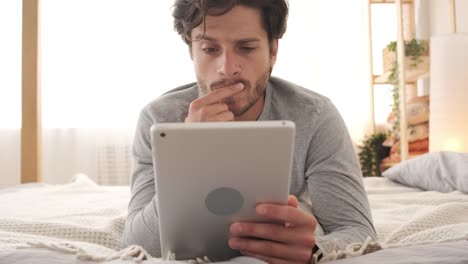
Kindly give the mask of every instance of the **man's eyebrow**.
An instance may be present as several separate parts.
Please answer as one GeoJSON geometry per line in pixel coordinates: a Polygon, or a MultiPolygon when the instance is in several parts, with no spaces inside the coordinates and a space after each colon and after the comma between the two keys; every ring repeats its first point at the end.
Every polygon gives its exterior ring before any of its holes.
{"type": "MultiPolygon", "coordinates": [[[[195,40],[205,40],[213,42],[217,42],[218,40],[215,38],[209,36],[205,34],[206,35],[201,34],[197,34],[195,40]]],[[[260,41],[260,39],[255,37],[250,37],[252,38],[245,38],[237,40],[236,41],[236,42],[241,43],[258,42],[260,41]]]]}
{"type": "Polygon", "coordinates": [[[238,40],[237,42],[242,43],[257,42],[261,41],[260,40],[259,38],[252,37],[254,38],[247,38],[238,40]]]}
{"type": "Polygon", "coordinates": [[[209,36],[205,34],[199,34],[193,39],[198,41],[203,40],[205,40],[214,42],[218,41],[216,39],[209,36]]]}

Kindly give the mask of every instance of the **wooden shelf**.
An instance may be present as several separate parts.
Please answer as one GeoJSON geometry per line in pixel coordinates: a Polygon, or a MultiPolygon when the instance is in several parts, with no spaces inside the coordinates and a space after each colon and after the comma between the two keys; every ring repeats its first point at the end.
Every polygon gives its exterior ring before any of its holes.
{"type": "MultiPolygon", "coordinates": [[[[428,71],[419,70],[415,70],[413,71],[408,71],[406,72],[405,81],[407,83],[414,83],[419,79],[425,77],[429,75],[428,71]]],[[[391,73],[387,72],[381,75],[374,75],[374,84],[390,84],[392,83],[388,82],[388,77],[389,77],[391,73]]]]}
{"type": "MultiPolygon", "coordinates": [[[[394,85],[388,82],[384,82],[382,81],[381,83],[381,79],[384,79],[384,77],[378,76],[373,76],[375,77],[373,78],[378,80],[373,82],[374,85],[379,85],[383,86],[383,85],[387,86],[390,85],[394,85]]],[[[412,82],[413,81],[407,81],[406,84],[411,85],[416,85],[416,81],[412,82]]]]}
{"type": "MultiPolygon", "coordinates": [[[[408,64],[409,57],[404,57],[405,39],[404,33],[405,31],[405,25],[409,27],[409,31],[406,37],[414,36],[416,23],[415,14],[415,0],[368,0],[369,7],[368,11],[369,25],[369,46],[372,47],[372,9],[372,4],[392,4],[396,6],[397,29],[397,46],[392,56],[385,56],[385,48],[383,59],[383,74],[376,77],[371,66],[370,74],[371,96],[371,110],[373,121],[373,128],[372,132],[375,132],[375,110],[374,99],[375,85],[389,85],[388,78],[393,70],[394,61],[399,61],[398,66],[398,71],[404,74],[404,80],[402,75],[398,84],[399,90],[398,92],[401,96],[400,100],[406,102],[405,84],[415,82],[420,78],[429,72],[429,63],[424,62],[420,65],[412,67],[413,64],[410,60],[408,64]],[[404,12],[406,7],[409,7],[410,12],[404,12]],[[403,18],[406,15],[407,24],[404,23],[403,18]],[[399,56],[395,56],[398,49],[399,56]]],[[[403,142],[407,142],[407,121],[405,104],[400,104],[400,112],[402,113],[400,117],[400,138],[403,142]]],[[[404,143],[400,150],[400,156],[402,160],[408,159],[408,146],[404,143]]],[[[395,162],[388,164],[383,164],[383,168],[394,166],[395,162]]],[[[373,52],[370,48],[370,61],[372,66],[373,52]]]]}
{"type": "MultiPolygon", "coordinates": [[[[405,60],[405,83],[414,83],[419,79],[428,75],[430,68],[429,56],[420,56],[421,62],[416,66],[411,66],[412,62],[408,56],[405,60]]],[[[388,78],[391,74],[390,67],[385,67],[384,65],[384,70],[389,69],[385,73],[379,76],[374,76],[374,84],[392,84],[388,82],[388,78]]]]}

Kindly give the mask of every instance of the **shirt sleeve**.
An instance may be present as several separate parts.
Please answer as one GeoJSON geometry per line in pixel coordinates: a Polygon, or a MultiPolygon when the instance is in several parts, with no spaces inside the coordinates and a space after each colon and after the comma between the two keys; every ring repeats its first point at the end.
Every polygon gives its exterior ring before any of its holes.
{"type": "Polygon", "coordinates": [[[148,114],[143,110],[140,115],[137,125],[133,147],[133,161],[131,191],[131,197],[128,208],[128,215],[123,234],[122,247],[127,247],[131,245],[138,245],[144,248],[152,257],[160,257],[161,254],[156,192],[150,138],[150,128],[153,122],[148,114]]]}
{"type": "Polygon", "coordinates": [[[367,195],[363,186],[361,170],[346,126],[338,111],[329,99],[322,108],[316,127],[316,130],[311,140],[308,151],[306,163],[306,178],[309,196],[312,203],[312,212],[323,229],[325,235],[316,237],[317,246],[326,254],[334,250],[345,249],[349,244],[357,242],[364,242],[367,237],[376,238],[376,234],[374,229],[367,195]]]}

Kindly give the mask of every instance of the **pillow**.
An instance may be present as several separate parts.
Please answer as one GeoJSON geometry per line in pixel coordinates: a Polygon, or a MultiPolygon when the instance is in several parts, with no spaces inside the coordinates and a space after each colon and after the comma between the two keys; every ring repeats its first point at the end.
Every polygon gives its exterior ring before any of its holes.
{"type": "Polygon", "coordinates": [[[468,193],[468,153],[446,152],[435,152],[422,155],[400,163],[383,172],[383,176],[408,186],[429,190],[443,192],[449,192],[457,190],[468,193]]]}

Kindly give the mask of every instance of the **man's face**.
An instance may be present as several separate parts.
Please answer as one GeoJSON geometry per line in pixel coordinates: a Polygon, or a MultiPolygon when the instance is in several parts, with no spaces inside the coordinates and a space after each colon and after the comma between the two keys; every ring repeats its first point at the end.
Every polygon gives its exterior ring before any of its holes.
{"type": "Polygon", "coordinates": [[[271,51],[269,45],[267,33],[262,26],[261,14],[259,10],[243,6],[237,6],[223,16],[206,16],[206,32],[203,23],[191,31],[192,40],[191,55],[193,61],[198,83],[202,93],[206,94],[216,89],[241,81],[245,87],[243,91],[224,101],[237,118],[245,113],[262,98],[270,76],[271,70],[276,60],[277,42],[275,41],[271,51]],[[199,38],[204,35],[203,39],[199,38]]]}

